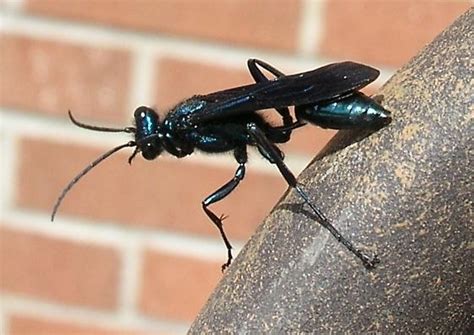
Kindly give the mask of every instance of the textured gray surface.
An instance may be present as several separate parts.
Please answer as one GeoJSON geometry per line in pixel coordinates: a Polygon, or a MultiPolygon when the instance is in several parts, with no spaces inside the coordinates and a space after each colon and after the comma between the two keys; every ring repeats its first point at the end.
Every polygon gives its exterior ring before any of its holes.
{"type": "Polygon", "coordinates": [[[393,112],[393,122],[387,127],[365,138],[354,132],[339,132],[326,150],[300,176],[299,181],[319,206],[342,232],[358,245],[378,253],[382,263],[370,273],[361,264],[314,221],[314,217],[293,191],[287,194],[260,227],[230,268],[191,328],[190,333],[230,333],[347,332],[358,333],[372,331],[412,333],[455,332],[466,333],[472,329],[473,255],[473,148],[474,82],[473,31],[474,13],[473,9],[453,24],[390,80],[380,92],[385,95],[384,106],[393,112]]]}

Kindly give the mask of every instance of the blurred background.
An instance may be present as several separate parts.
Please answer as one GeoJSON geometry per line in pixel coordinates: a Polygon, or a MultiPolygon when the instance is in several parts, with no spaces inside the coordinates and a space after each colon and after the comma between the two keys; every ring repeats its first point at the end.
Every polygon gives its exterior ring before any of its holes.
{"type": "MultiPolygon", "coordinates": [[[[99,133],[77,128],[68,121],[67,110],[71,110],[78,119],[91,124],[121,127],[131,125],[134,108],[141,105],[153,106],[162,114],[183,98],[252,82],[246,67],[247,58],[261,58],[286,73],[303,72],[334,61],[355,60],[381,69],[381,77],[365,91],[370,94],[448,25],[471,6],[472,1],[386,0],[194,0],[0,0],[0,225],[0,334],[183,334],[222,276],[220,266],[226,259],[226,251],[216,229],[201,210],[201,200],[233,177],[236,166],[232,155],[196,155],[180,160],[164,155],[151,163],[138,157],[130,167],[126,161],[131,152],[122,152],[108,159],[77,184],[65,200],[54,223],[50,222],[51,207],[63,188],[78,172],[103,152],[130,139],[126,134],[99,133]]],[[[254,153],[247,168],[247,177],[233,194],[212,208],[219,214],[229,214],[224,226],[237,252],[287,189],[276,168],[254,153]]],[[[289,166],[298,174],[335,132],[312,127],[297,130],[291,142],[283,146],[289,166]]]]}

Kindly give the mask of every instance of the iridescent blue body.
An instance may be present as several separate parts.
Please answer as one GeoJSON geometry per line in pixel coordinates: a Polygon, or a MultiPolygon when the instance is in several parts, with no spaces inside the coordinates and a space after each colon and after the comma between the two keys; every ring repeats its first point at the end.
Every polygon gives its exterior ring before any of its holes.
{"type": "Polygon", "coordinates": [[[369,257],[358,249],[338,232],[320,210],[311,202],[309,197],[297,183],[296,179],[284,162],[284,155],[275,144],[288,142],[293,131],[309,122],[327,128],[379,128],[391,122],[390,114],[378,103],[358,91],[378,77],[379,71],[368,66],[351,62],[335,63],[307,72],[287,76],[272,66],[260,60],[252,59],[247,62],[249,70],[256,83],[229,89],[205,95],[196,95],[176,105],[161,122],[155,110],[145,106],[138,107],[134,112],[135,126],[121,129],[89,125],[76,121],[69,112],[72,121],[76,126],[97,131],[134,133],[134,139],[103,154],[84,169],[64,189],[53,208],[52,219],[53,219],[65,195],[79,179],[112,154],[126,147],[136,147],[129,159],[129,164],[139,151],[146,160],[154,160],[164,151],[179,158],[192,154],[196,149],[211,153],[232,152],[238,164],[234,177],[202,201],[202,209],[218,229],[227,248],[228,258],[222,269],[230,265],[232,259],[231,246],[225,234],[222,223],[223,217],[218,217],[209,209],[210,205],[223,199],[233,191],[244,178],[247,160],[247,148],[251,146],[256,147],[262,156],[278,168],[282,176],[290,187],[294,188],[316,216],[319,223],[324,227],[351,252],[359,258],[367,268],[373,268],[378,261],[377,256],[369,257]],[[282,125],[276,126],[269,123],[259,111],[266,109],[273,109],[281,116],[282,125]],[[274,79],[267,78],[260,68],[274,75],[274,79]],[[287,107],[294,106],[296,121],[287,107]]]}
{"type": "Polygon", "coordinates": [[[390,121],[390,113],[386,110],[375,100],[359,92],[355,92],[347,97],[333,102],[328,102],[302,106],[295,108],[296,115],[298,119],[304,120],[324,128],[337,129],[360,128],[375,128],[380,127],[386,124],[390,121]]]}
{"type": "MultiPolygon", "coordinates": [[[[137,127],[136,140],[144,158],[150,160],[155,159],[161,152],[163,148],[170,153],[178,157],[182,157],[192,154],[195,149],[207,152],[217,153],[230,151],[245,145],[255,146],[256,144],[253,138],[247,133],[246,128],[249,123],[255,123],[270,138],[273,134],[272,143],[285,143],[289,138],[286,133],[271,132],[275,128],[270,124],[259,114],[254,111],[248,112],[244,118],[240,115],[223,119],[219,119],[197,126],[190,123],[190,117],[206,108],[207,103],[197,95],[176,106],[166,117],[162,123],[159,122],[157,114],[151,109],[144,106],[137,108],[135,115],[135,122],[137,127]]],[[[324,128],[338,129],[359,128],[376,128],[387,124],[390,120],[390,113],[374,100],[359,92],[356,92],[340,100],[300,106],[295,106],[295,115],[300,122],[308,122],[324,128]]]]}

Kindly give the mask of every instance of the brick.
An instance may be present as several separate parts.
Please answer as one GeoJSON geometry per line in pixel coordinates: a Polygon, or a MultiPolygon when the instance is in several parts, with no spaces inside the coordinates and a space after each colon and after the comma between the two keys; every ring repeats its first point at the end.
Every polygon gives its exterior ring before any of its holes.
{"type": "Polygon", "coordinates": [[[329,0],[326,6],[325,32],[320,45],[320,51],[324,56],[353,59],[376,64],[384,64],[399,67],[419,52],[419,50],[455,20],[459,16],[471,7],[470,1],[412,1],[408,0],[392,1],[364,0],[355,1],[339,0],[329,0]]]}
{"type": "Polygon", "coordinates": [[[121,121],[129,118],[130,111],[126,111],[128,100],[128,95],[130,76],[130,56],[128,52],[123,50],[88,47],[69,43],[9,34],[0,34],[0,41],[2,52],[0,59],[0,72],[2,76],[0,83],[0,105],[4,106],[64,117],[69,109],[79,115],[95,119],[113,121],[121,121]],[[21,83],[21,85],[12,85],[12,83],[21,83]]]}
{"type": "Polygon", "coordinates": [[[115,328],[114,329],[95,326],[89,323],[86,325],[67,321],[33,317],[20,315],[14,315],[9,319],[8,326],[8,335],[63,335],[67,334],[74,335],[88,335],[92,334],[99,335],[139,335],[152,334],[134,330],[127,330],[115,328]]]}
{"type": "Polygon", "coordinates": [[[25,5],[28,12],[47,16],[58,17],[120,27],[200,39],[213,40],[231,44],[275,49],[285,51],[291,51],[295,49],[299,19],[300,1],[284,0],[262,0],[258,1],[244,0],[225,0],[221,1],[205,0],[194,1],[180,0],[176,1],[130,0],[115,1],[111,0],[89,2],[85,7],[82,0],[70,0],[66,1],[50,0],[27,0],[25,5]]]}
{"type": "Polygon", "coordinates": [[[142,313],[158,318],[163,318],[182,321],[192,321],[195,317],[222,276],[220,269],[220,263],[200,261],[195,259],[170,255],[149,250],[145,254],[143,270],[141,277],[143,281],[140,289],[139,298],[139,308],[142,313]]]}
{"type": "MultiPolygon", "coordinates": [[[[201,210],[201,202],[205,197],[228,181],[234,174],[234,168],[215,167],[188,162],[184,159],[180,160],[160,158],[152,162],[147,162],[138,156],[131,168],[126,162],[130,153],[123,153],[110,158],[81,180],[72,190],[64,202],[56,220],[61,220],[61,214],[77,215],[98,220],[112,220],[126,224],[209,235],[218,237],[216,229],[201,210]]],[[[18,183],[16,202],[18,206],[42,210],[49,213],[59,193],[72,178],[91,161],[103,152],[67,143],[60,144],[40,139],[27,138],[21,141],[20,148],[18,183]]],[[[270,175],[249,169],[246,178],[228,198],[212,207],[218,215],[224,212],[231,216],[225,221],[227,231],[232,239],[247,239],[281,196],[286,188],[284,181],[277,175],[270,175]]]]}
{"type": "Polygon", "coordinates": [[[242,62],[242,70],[231,69],[222,66],[206,64],[192,61],[169,58],[163,58],[157,62],[156,84],[155,85],[157,94],[155,98],[157,105],[161,111],[166,110],[172,107],[178,102],[197,94],[205,94],[232,87],[250,84],[254,82],[250,74],[247,70],[245,62],[242,62]]]}
{"type": "Polygon", "coordinates": [[[0,262],[1,266],[0,287],[2,291],[68,304],[107,310],[114,309],[117,305],[117,295],[120,265],[120,260],[116,250],[106,247],[89,244],[85,242],[76,242],[30,233],[21,232],[5,228],[0,228],[0,262]]]}

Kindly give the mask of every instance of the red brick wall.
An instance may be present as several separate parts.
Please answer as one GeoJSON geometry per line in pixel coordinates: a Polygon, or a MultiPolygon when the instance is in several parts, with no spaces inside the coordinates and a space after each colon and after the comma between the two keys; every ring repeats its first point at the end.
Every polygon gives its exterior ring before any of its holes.
{"type": "MultiPolygon", "coordinates": [[[[201,156],[180,160],[164,156],[150,163],[137,158],[131,167],[126,163],[129,153],[120,153],[104,162],[76,185],[65,201],[54,223],[49,222],[51,208],[60,191],[74,175],[102,152],[129,139],[125,135],[96,133],[74,127],[67,119],[67,109],[72,110],[77,118],[92,123],[120,126],[130,124],[133,109],[139,105],[156,106],[161,112],[187,96],[251,82],[245,63],[249,57],[262,58],[289,73],[311,69],[324,63],[344,59],[361,61],[382,69],[381,79],[367,91],[372,92],[398,68],[470,6],[470,1],[284,0],[196,0],[120,0],[12,0],[0,2],[1,25],[0,40],[0,143],[1,147],[0,250],[1,334],[172,334],[184,332],[221,277],[220,265],[225,259],[225,250],[216,230],[201,211],[200,201],[232,177],[236,166],[230,154],[225,157],[201,156]]],[[[213,208],[231,216],[225,221],[228,235],[236,246],[242,246],[287,188],[272,165],[255,156],[249,165],[247,178],[233,195],[213,208]]],[[[285,146],[288,163],[298,172],[334,133],[308,126],[298,131],[291,143],[285,146]]]]}

